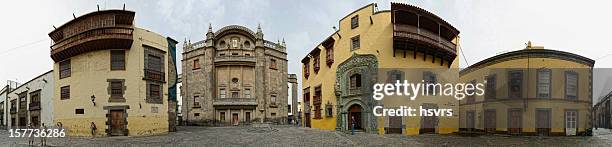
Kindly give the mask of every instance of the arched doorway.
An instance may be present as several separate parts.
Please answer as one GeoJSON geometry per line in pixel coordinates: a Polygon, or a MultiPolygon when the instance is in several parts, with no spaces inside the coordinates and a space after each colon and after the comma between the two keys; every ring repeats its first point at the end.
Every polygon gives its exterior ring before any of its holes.
{"type": "Polygon", "coordinates": [[[358,104],[354,104],[349,107],[348,115],[348,119],[350,119],[346,122],[348,122],[347,127],[348,125],[348,130],[351,130],[352,124],[355,124],[355,129],[358,130],[363,130],[362,119],[362,107],[358,104]]]}

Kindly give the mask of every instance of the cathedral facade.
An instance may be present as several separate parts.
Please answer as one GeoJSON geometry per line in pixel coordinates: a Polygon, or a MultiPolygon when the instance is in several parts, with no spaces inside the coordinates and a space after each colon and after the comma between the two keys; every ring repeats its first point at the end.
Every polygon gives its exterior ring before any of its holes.
{"type": "Polygon", "coordinates": [[[214,32],[210,26],[204,40],[193,43],[185,41],[183,49],[182,73],[183,85],[181,92],[183,99],[183,120],[189,125],[240,125],[255,122],[270,122],[282,124],[286,123],[288,110],[287,105],[287,56],[285,43],[268,41],[263,38],[264,34],[259,26],[255,32],[243,26],[235,25],[229,25],[214,32]]]}

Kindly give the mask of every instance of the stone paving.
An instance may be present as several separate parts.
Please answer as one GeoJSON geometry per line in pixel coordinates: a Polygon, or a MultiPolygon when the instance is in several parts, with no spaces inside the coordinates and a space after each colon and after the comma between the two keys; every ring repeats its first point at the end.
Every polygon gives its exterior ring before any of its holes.
{"type": "MultiPolygon", "coordinates": [[[[595,135],[591,137],[584,137],[580,136],[572,137],[536,137],[532,136],[526,137],[498,135],[468,137],[453,135],[440,135],[430,134],[414,136],[392,135],[382,135],[359,133],[355,135],[346,134],[332,131],[323,131],[315,129],[305,128],[298,128],[290,126],[252,127],[193,127],[179,127],[178,132],[174,132],[163,135],[140,137],[117,137],[91,138],[76,137],[56,138],[48,138],[48,145],[53,146],[141,146],[145,147],[168,146],[275,146],[283,147],[292,146],[412,146],[580,146],[597,146],[608,147],[612,146],[612,131],[603,129],[594,130],[595,135]]],[[[0,146],[27,146],[27,138],[9,138],[7,130],[0,130],[0,146]]],[[[36,145],[41,144],[38,139],[36,145]]]]}

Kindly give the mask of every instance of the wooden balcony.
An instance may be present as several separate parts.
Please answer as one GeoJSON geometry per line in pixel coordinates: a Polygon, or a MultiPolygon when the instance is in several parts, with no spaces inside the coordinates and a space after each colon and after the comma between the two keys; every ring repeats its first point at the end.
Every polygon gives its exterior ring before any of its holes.
{"type": "Polygon", "coordinates": [[[165,73],[163,72],[158,71],[149,69],[145,69],[144,72],[145,73],[144,76],[143,80],[148,80],[161,82],[165,82],[165,73]]]}
{"type": "Polygon", "coordinates": [[[109,49],[130,49],[133,41],[133,21],[135,12],[122,10],[106,10],[102,11],[98,11],[86,14],[76,18],[59,27],[49,33],[49,36],[54,42],[51,48],[51,56],[55,63],[86,52],[109,49]]]}
{"type": "Polygon", "coordinates": [[[54,61],[58,62],[71,57],[84,53],[92,51],[102,50],[109,49],[130,49],[133,41],[133,28],[129,27],[109,27],[105,28],[98,28],[83,32],[79,34],[65,39],[59,42],[56,42],[51,48],[51,56],[54,61]]]}
{"type": "Polygon", "coordinates": [[[420,29],[414,26],[408,25],[398,24],[394,24],[394,30],[393,37],[394,35],[394,40],[409,40],[418,41],[434,47],[441,50],[442,51],[454,54],[456,54],[456,45],[450,41],[444,39],[437,34],[436,34],[425,29],[420,29]]]}
{"type": "Polygon", "coordinates": [[[41,110],[40,103],[41,102],[31,102],[33,103],[29,103],[29,109],[30,111],[41,110]]]}

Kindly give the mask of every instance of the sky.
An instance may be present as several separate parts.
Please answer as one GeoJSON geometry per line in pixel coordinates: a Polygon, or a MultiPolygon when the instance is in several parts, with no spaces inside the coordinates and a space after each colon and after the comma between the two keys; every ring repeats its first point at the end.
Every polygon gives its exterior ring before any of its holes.
{"type": "MultiPolygon", "coordinates": [[[[390,0],[342,0],[338,1],[320,0],[165,0],[158,1],[148,0],[56,0],[52,1],[44,0],[37,1],[20,0],[18,1],[4,1],[0,6],[0,17],[2,21],[0,29],[0,81],[13,80],[24,82],[52,69],[53,62],[49,56],[51,41],[47,34],[56,26],[60,26],[73,18],[72,14],[79,16],[96,10],[98,5],[103,9],[121,9],[125,3],[125,8],[136,12],[135,23],[137,27],[144,28],[175,39],[180,42],[178,52],[182,52],[183,40],[195,42],[203,39],[210,23],[215,31],[224,26],[236,24],[245,26],[255,31],[260,23],[266,40],[274,41],[284,39],[287,45],[289,64],[289,73],[301,74],[301,65],[299,61],[312,49],[334,31],[332,27],[337,26],[340,19],[349,13],[370,3],[377,3],[380,10],[390,10],[390,0]]],[[[525,48],[525,42],[530,41],[537,45],[552,49],[571,52],[596,60],[596,68],[612,68],[612,51],[609,44],[612,23],[610,6],[612,1],[577,0],[573,1],[545,0],[508,0],[502,1],[480,0],[407,0],[398,2],[412,4],[436,14],[460,30],[460,45],[465,57],[461,56],[460,67],[466,67],[479,61],[501,53],[525,48]]]]}

